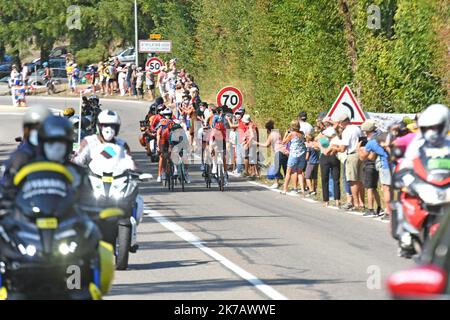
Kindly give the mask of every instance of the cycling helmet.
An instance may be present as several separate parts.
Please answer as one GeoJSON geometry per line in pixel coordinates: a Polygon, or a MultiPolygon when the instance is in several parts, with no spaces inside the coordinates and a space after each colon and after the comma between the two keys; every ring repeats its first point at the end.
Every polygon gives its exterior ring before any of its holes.
{"type": "Polygon", "coordinates": [[[444,105],[440,104],[433,104],[428,107],[420,116],[417,123],[420,130],[426,142],[432,145],[437,145],[443,142],[447,136],[449,130],[450,120],[450,112],[448,107],[444,105]]]}
{"type": "Polygon", "coordinates": [[[98,119],[98,130],[100,134],[106,141],[110,141],[116,136],[117,136],[120,130],[121,122],[119,115],[115,111],[109,110],[104,110],[99,114],[98,119]]]}
{"type": "Polygon", "coordinates": [[[44,106],[33,106],[29,109],[28,109],[24,115],[23,122],[23,126],[37,125],[42,123],[46,118],[52,114],[49,108],[48,108],[44,106]]]}
{"type": "Polygon", "coordinates": [[[166,108],[166,109],[162,111],[162,115],[165,116],[169,116],[171,117],[173,113],[171,109],[170,108],[166,108]]]}
{"type": "Polygon", "coordinates": [[[65,110],[64,108],[63,115],[68,118],[72,117],[75,113],[75,110],[72,108],[66,108],[65,110]]]}
{"type": "Polygon", "coordinates": [[[155,99],[155,104],[158,105],[164,104],[164,99],[160,96],[155,99]]]}
{"type": "Polygon", "coordinates": [[[44,68],[47,68],[49,66],[48,62],[44,62],[43,65],[44,68]]]}
{"type": "Polygon", "coordinates": [[[44,157],[48,160],[58,162],[63,162],[68,160],[68,157],[72,150],[73,136],[73,131],[71,123],[66,118],[52,115],[52,116],[47,117],[40,127],[38,132],[39,146],[44,157]]]}

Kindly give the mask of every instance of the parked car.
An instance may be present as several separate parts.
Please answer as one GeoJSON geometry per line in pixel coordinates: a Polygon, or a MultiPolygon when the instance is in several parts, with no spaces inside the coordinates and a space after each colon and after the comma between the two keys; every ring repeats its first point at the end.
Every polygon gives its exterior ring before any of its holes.
{"type": "MultiPolygon", "coordinates": [[[[66,62],[65,58],[50,58],[48,61],[50,68],[54,68],[65,69],[66,67],[66,62]]],[[[38,70],[43,69],[42,65],[41,60],[42,59],[38,58],[32,61],[32,62],[27,64],[28,67],[30,71],[30,74],[35,71],[35,67],[37,71],[38,70]]]]}
{"type": "Polygon", "coordinates": [[[450,213],[448,213],[442,219],[439,229],[426,248],[421,258],[420,265],[407,270],[400,271],[390,276],[387,281],[387,285],[390,292],[393,297],[399,299],[443,299],[450,300],[450,213]]]}
{"type": "Polygon", "coordinates": [[[12,63],[2,63],[4,64],[0,64],[0,78],[2,78],[11,74],[12,68],[12,63]]]}
{"type": "MultiPolygon", "coordinates": [[[[56,68],[51,68],[53,76],[52,79],[56,81],[58,85],[59,84],[66,83],[68,82],[66,69],[56,68]]],[[[41,69],[36,72],[33,72],[30,77],[28,81],[29,86],[30,85],[37,86],[41,86],[45,85],[43,78],[44,76],[44,69],[41,69]]]]}
{"type": "Polygon", "coordinates": [[[118,53],[117,55],[113,56],[113,58],[118,58],[121,64],[131,63],[135,62],[136,58],[136,56],[135,49],[132,47],[130,47],[118,53]]]}
{"type": "Polygon", "coordinates": [[[49,57],[52,58],[60,57],[65,58],[68,52],[67,48],[69,47],[65,46],[59,46],[61,47],[56,47],[50,52],[49,57]]]}

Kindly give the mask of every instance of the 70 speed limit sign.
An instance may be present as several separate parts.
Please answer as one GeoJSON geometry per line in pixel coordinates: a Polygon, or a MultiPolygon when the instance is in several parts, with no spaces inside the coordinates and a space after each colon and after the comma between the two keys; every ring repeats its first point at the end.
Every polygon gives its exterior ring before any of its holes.
{"type": "Polygon", "coordinates": [[[161,69],[164,65],[163,61],[160,59],[156,57],[153,57],[149,59],[146,64],[146,69],[150,71],[151,73],[155,74],[159,74],[161,71],[161,69]]]}
{"type": "Polygon", "coordinates": [[[235,111],[241,107],[243,102],[243,98],[242,94],[239,89],[230,86],[224,88],[218,93],[217,98],[217,105],[220,106],[226,106],[231,109],[232,109],[234,113],[235,111]]]}

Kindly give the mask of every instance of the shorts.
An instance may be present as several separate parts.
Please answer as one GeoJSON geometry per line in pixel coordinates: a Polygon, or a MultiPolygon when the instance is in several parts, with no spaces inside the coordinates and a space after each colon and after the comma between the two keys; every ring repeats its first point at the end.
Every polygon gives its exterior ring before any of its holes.
{"type": "Polygon", "coordinates": [[[318,172],[319,164],[312,164],[308,163],[306,167],[306,169],[305,178],[308,179],[317,180],[318,178],[318,172]]]}
{"type": "Polygon", "coordinates": [[[375,166],[365,166],[364,169],[364,179],[363,183],[365,189],[376,189],[378,185],[379,173],[375,168],[375,166]]]}
{"type": "Polygon", "coordinates": [[[354,154],[350,154],[347,156],[346,165],[346,180],[350,182],[364,181],[363,180],[363,163],[359,158],[358,154],[356,153],[352,153],[354,154]]]}
{"type": "Polygon", "coordinates": [[[391,177],[390,170],[388,169],[380,169],[379,173],[380,179],[380,183],[383,185],[391,185],[391,177]]]}
{"type": "Polygon", "coordinates": [[[302,171],[302,167],[306,167],[306,162],[305,157],[295,157],[289,156],[287,166],[292,169],[291,170],[295,172],[302,171]]]}

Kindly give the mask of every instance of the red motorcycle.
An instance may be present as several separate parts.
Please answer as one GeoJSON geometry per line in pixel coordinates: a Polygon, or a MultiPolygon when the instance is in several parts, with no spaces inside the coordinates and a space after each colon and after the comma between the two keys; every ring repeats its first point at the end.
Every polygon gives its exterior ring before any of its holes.
{"type": "Polygon", "coordinates": [[[439,222],[441,217],[450,212],[450,150],[447,148],[438,148],[422,147],[419,152],[420,156],[413,160],[413,168],[403,169],[397,170],[394,176],[394,188],[401,191],[396,202],[394,202],[394,210],[395,216],[393,220],[392,218],[394,238],[398,239],[400,248],[400,256],[408,258],[421,254],[425,245],[429,238],[433,236],[439,227],[439,222]]]}

